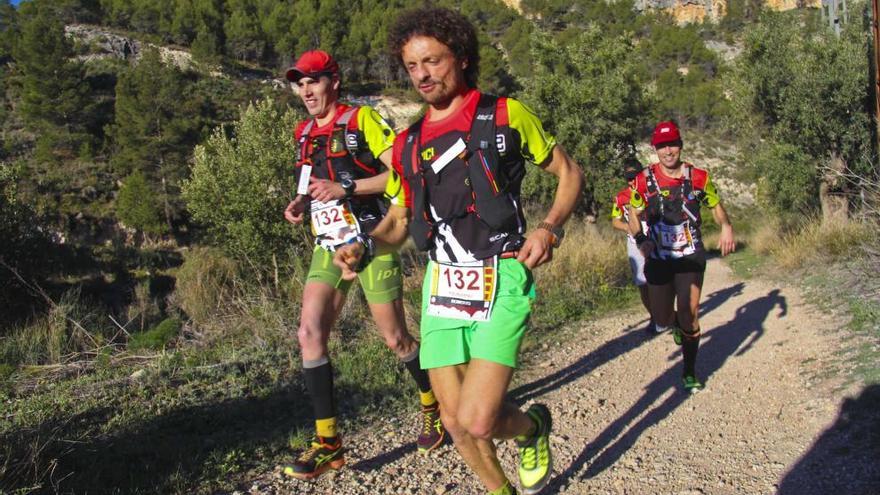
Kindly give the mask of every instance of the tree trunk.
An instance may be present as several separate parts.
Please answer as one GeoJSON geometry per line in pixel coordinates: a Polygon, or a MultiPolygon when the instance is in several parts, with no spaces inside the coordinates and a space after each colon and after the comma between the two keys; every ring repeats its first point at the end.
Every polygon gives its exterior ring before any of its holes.
{"type": "Polygon", "coordinates": [[[823,225],[830,225],[848,222],[849,212],[849,204],[848,197],[845,190],[846,183],[843,179],[843,174],[846,169],[846,163],[837,153],[833,153],[830,160],[829,165],[824,171],[820,185],[820,200],[822,212],[823,225]]]}

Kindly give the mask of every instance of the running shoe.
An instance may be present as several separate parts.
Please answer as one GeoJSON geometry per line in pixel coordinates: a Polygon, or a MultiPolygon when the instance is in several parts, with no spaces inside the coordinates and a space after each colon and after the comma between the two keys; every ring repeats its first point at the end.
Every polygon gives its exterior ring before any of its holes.
{"type": "Polygon", "coordinates": [[[698,392],[704,388],[704,384],[697,379],[695,375],[685,375],[682,379],[684,388],[688,393],[694,394],[698,392]]]}
{"type": "Polygon", "coordinates": [[[549,481],[552,470],[552,459],[549,442],[549,438],[552,425],[551,415],[547,407],[542,404],[533,404],[525,413],[536,423],[536,429],[533,435],[523,442],[517,441],[520,458],[520,463],[518,471],[521,484],[524,494],[534,494],[539,492],[549,481]]]}
{"type": "Polygon", "coordinates": [[[646,327],[646,331],[649,333],[653,333],[660,334],[666,331],[668,327],[663,327],[659,326],[652,320],[651,319],[646,327]]]}
{"type": "Polygon", "coordinates": [[[516,489],[510,484],[509,480],[504,486],[489,493],[489,495],[517,495],[516,489]]]}
{"type": "Polygon", "coordinates": [[[310,448],[306,450],[291,464],[284,467],[283,473],[288,476],[300,479],[307,480],[315,478],[330,469],[340,469],[345,463],[341,441],[339,437],[332,443],[328,443],[324,437],[316,436],[312,442],[310,448]]]}
{"type": "Polygon", "coordinates": [[[677,326],[675,326],[672,330],[672,334],[675,344],[681,346],[683,342],[683,333],[681,329],[677,326]]]}
{"type": "Polygon", "coordinates": [[[418,451],[421,453],[426,453],[441,445],[445,437],[445,431],[440,420],[439,406],[437,404],[427,407],[422,406],[422,412],[423,418],[422,428],[417,440],[418,451]]]}

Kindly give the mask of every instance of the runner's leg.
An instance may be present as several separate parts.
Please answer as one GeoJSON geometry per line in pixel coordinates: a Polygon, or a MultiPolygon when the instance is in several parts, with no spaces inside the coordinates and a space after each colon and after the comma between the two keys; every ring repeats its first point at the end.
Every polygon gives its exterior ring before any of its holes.
{"type": "MultiPolygon", "coordinates": [[[[491,440],[483,440],[475,438],[459,420],[464,418],[461,409],[462,391],[470,365],[463,364],[430,369],[429,373],[435,394],[440,403],[441,417],[444,426],[451,436],[458,451],[466,463],[480,479],[489,491],[493,491],[505,485],[508,481],[498,461],[494,444],[491,440]]],[[[500,398],[490,398],[488,393],[482,394],[499,407],[503,398],[503,391],[500,398]]]]}
{"type": "Polygon", "coordinates": [[[402,300],[399,298],[387,303],[369,303],[370,310],[387,346],[398,356],[414,380],[419,390],[419,401],[422,408],[422,425],[417,441],[417,445],[420,452],[426,452],[442,444],[444,432],[438,421],[437,400],[432,390],[427,371],[421,368],[419,357],[419,344],[407,330],[405,320],[402,300]]]}
{"type": "Polygon", "coordinates": [[[648,283],[648,296],[651,308],[650,312],[654,319],[656,325],[663,328],[670,327],[675,324],[675,312],[674,310],[676,294],[672,284],[656,285],[648,283]]]}
{"type": "Polygon", "coordinates": [[[699,303],[703,279],[703,272],[686,272],[676,274],[674,281],[675,290],[678,298],[678,308],[677,317],[682,330],[683,376],[696,376],[695,366],[701,333],[698,319],[699,303]]]}
{"type": "Polygon", "coordinates": [[[306,283],[303,292],[303,303],[300,324],[297,334],[303,361],[304,380],[313,403],[317,433],[321,437],[333,438],[337,436],[336,425],[336,406],[333,394],[333,384],[332,369],[327,351],[327,341],[334,322],[345,301],[345,293],[323,282],[312,281],[306,283]]]}

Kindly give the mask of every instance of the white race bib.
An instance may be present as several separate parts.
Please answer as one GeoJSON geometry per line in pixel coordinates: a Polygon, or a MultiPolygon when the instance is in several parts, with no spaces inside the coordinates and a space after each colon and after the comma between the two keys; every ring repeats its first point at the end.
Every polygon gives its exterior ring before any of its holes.
{"type": "Polygon", "coordinates": [[[491,315],[497,281],[497,256],[485,260],[466,263],[442,263],[436,262],[432,264],[430,298],[427,309],[428,315],[472,321],[488,321],[491,315]]]}
{"type": "Polygon", "coordinates": [[[359,233],[357,222],[348,207],[346,202],[334,201],[324,203],[317,201],[312,201],[311,206],[311,221],[313,232],[316,236],[325,236],[332,247],[343,243],[359,233]]]}
{"type": "Polygon", "coordinates": [[[654,225],[654,231],[660,253],[668,257],[680,257],[693,254],[695,250],[693,239],[688,222],[676,225],[669,225],[661,222],[654,225]]]}

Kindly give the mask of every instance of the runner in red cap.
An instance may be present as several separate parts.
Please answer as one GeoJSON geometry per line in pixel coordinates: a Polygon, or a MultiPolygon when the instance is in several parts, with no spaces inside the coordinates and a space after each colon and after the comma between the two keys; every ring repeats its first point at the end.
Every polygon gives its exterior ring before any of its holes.
{"type": "MultiPolygon", "coordinates": [[[[333,376],[327,345],[330,331],[343,306],[351,281],[342,279],[342,271],[331,262],[335,250],[372,230],[384,216],[386,209],[382,196],[389,172],[381,165],[390,166],[395,133],[380,115],[368,106],[354,107],[339,103],[339,66],[327,52],[314,50],[303,53],[286,74],[312,117],[299,123],[295,131],[298,148],[295,170],[297,193],[284,212],[285,219],[297,225],[309,217],[316,243],[302,296],[302,308],[297,336],[302,353],[304,381],[312,401],[316,423],[316,436],[310,447],[283,470],[286,475],[303,479],[314,478],[330,468],[337,469],[344,464],[342,443],[337,427],[337,411],[333,391],[333,376]]],[[[363,266],[358,278],[375,322],[388,346],[401,360],[419,387],[422,413],[417,444],[419,451],[430,451],[441,443],[445,434],[441,425],[438,406],[426,372],[420,368],[419,343],[407,332],[402,301],[402,274],[399,255],[395,252],[375,258],[363,266]]]]}
{"type": "Polygon", "coordinates": [[[663,332],[671,327],[675,342],[683,347],[683,387],[692,394],[703,388],[703,383],[698,379],[695,367],[701,332],[698,320],[699,302],[706,264],[706,254],[701,235],[701,221],[700,210],[703,204],[711,209],[716,223],[722,227],[718,246],[723,257],[735,250],[733,229],[713,183],[707,171],[681,161],[682,139],[677,125],[671,121],[664,121],[655,126],[651,141],[659,160],[637,176],[630,203],[629,229],[646,259],[645,273],[649,288],[649,298],[657,332],[663,332]],[[643,234],[640,219],[647,224],[648,232],[643,234]]]}

